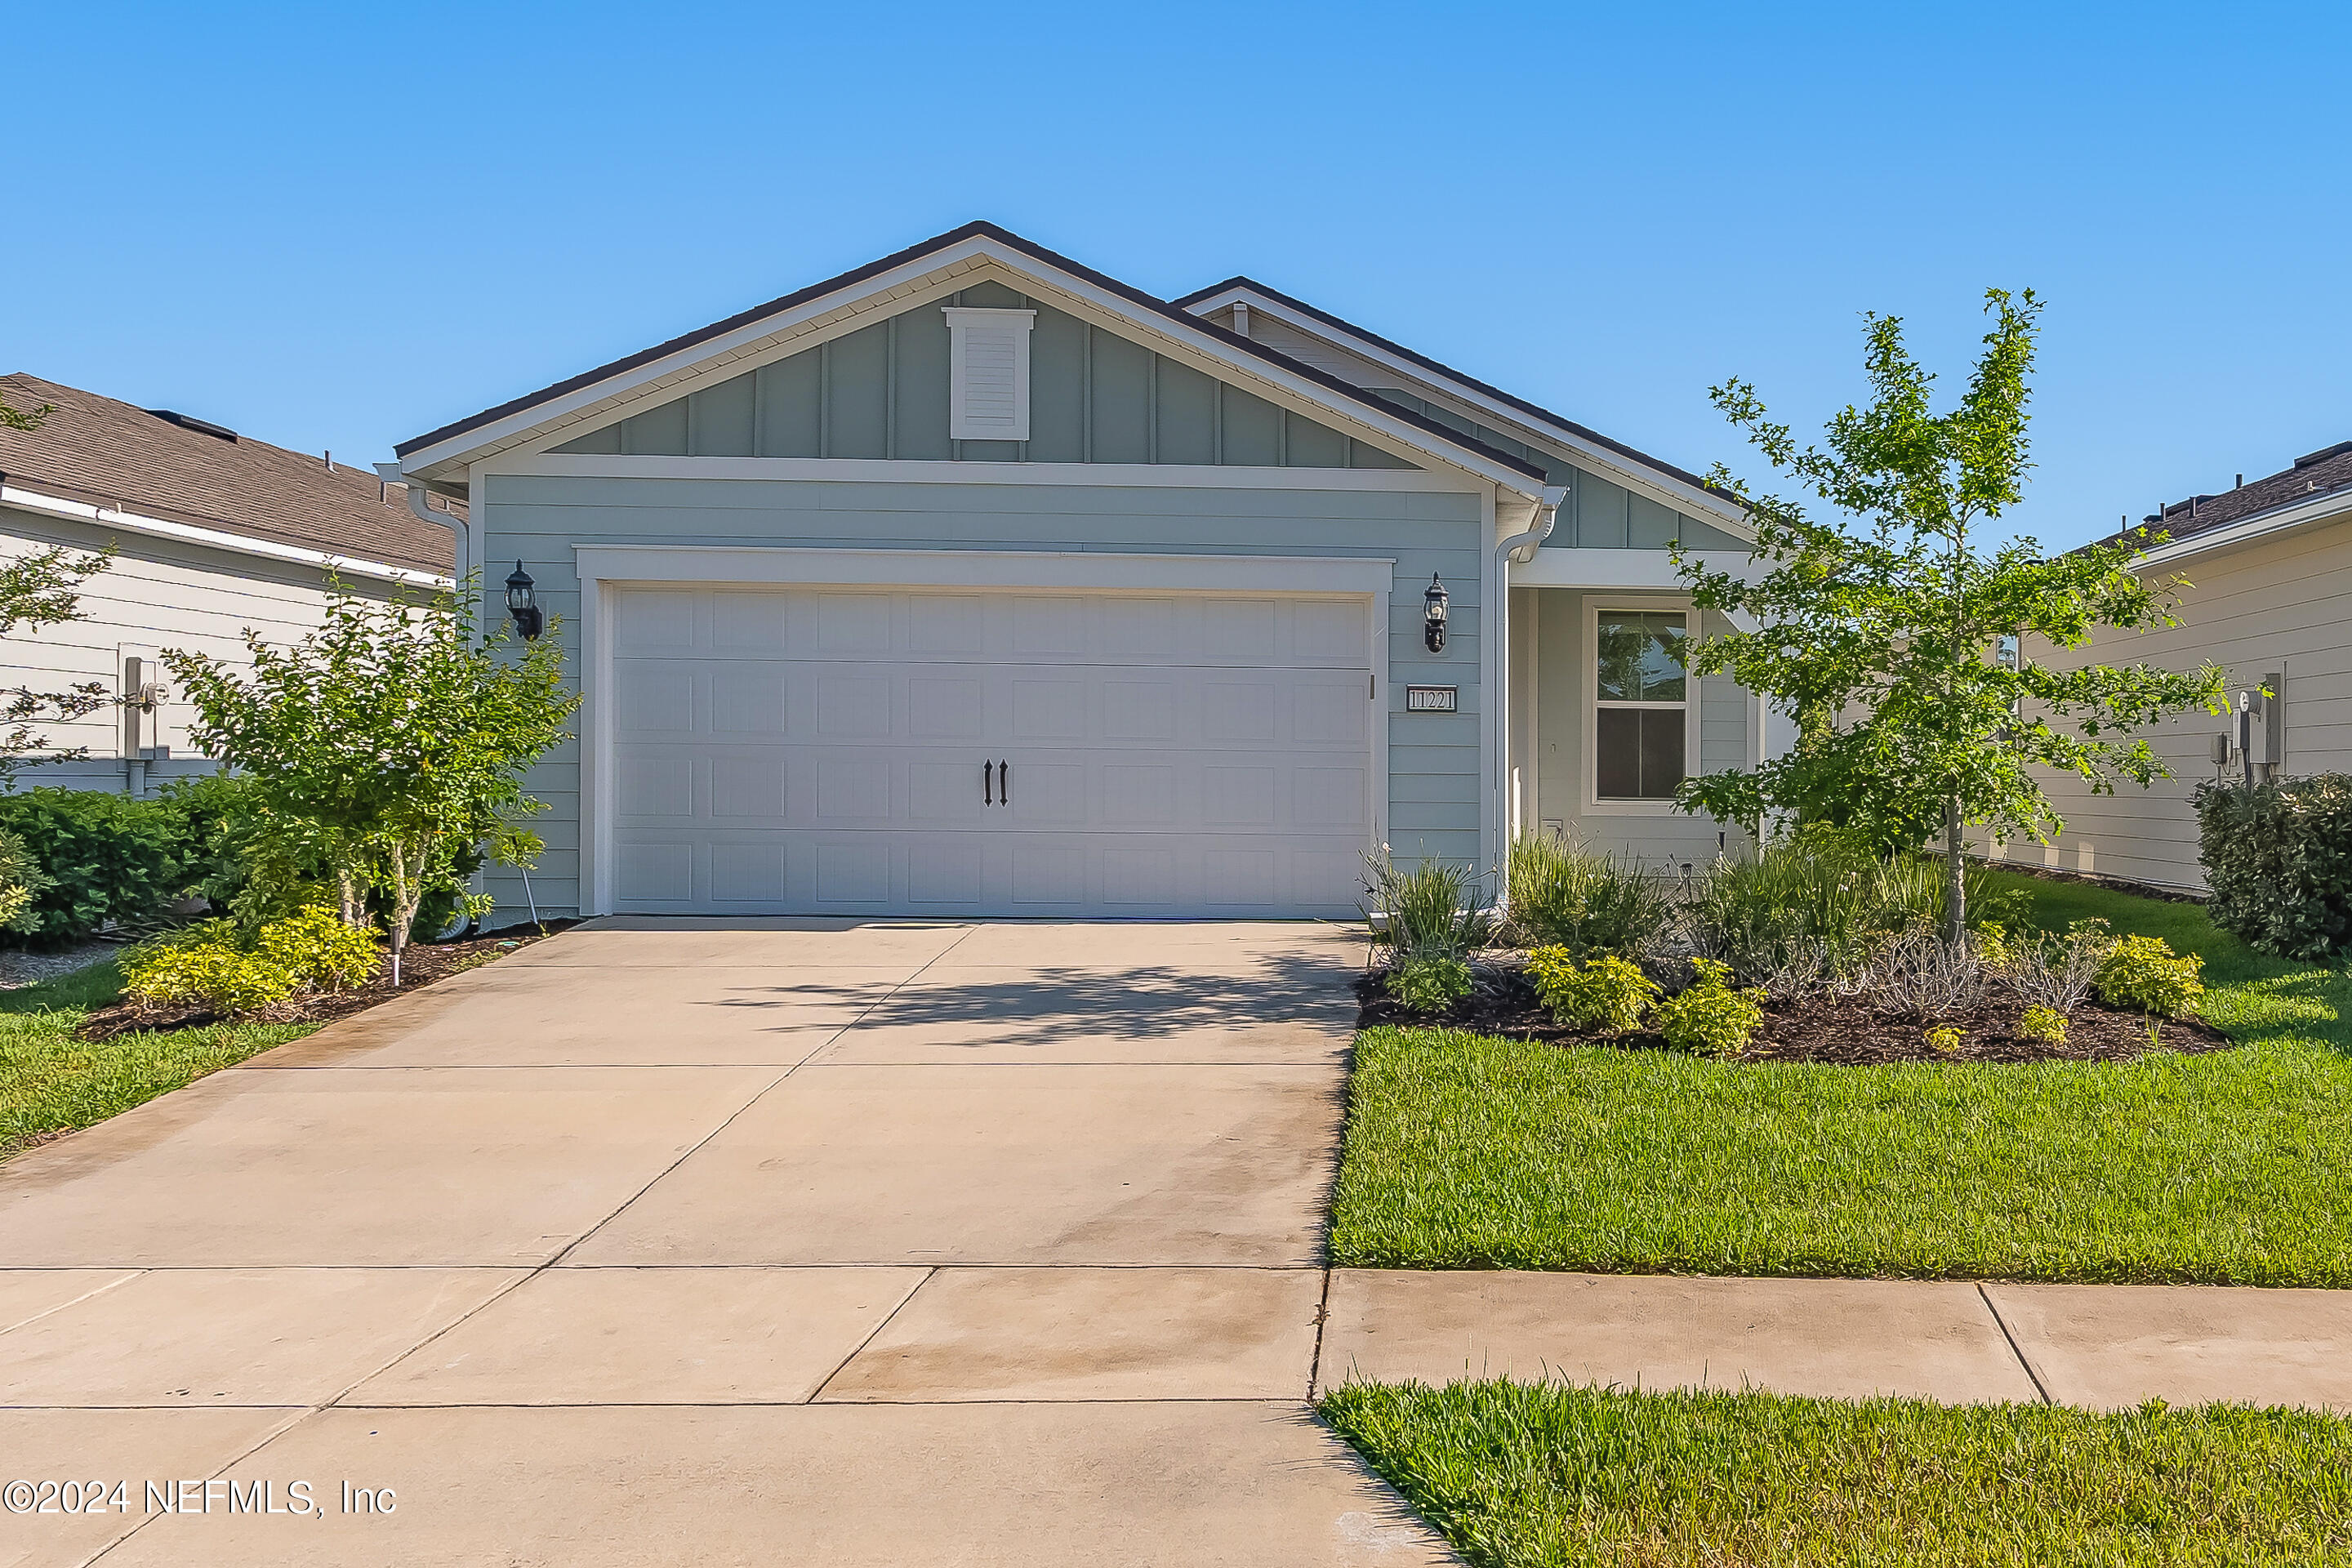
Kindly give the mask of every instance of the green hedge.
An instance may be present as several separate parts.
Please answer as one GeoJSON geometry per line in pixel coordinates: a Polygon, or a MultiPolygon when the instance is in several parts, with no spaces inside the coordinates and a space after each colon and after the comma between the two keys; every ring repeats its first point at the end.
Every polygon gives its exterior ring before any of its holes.
{"type": "Polygon", "coordinates": [[[15,927],[22,940],[37,946],[79,941],[102,926],[130,924],[151,917],[168,900],[180,896],[194,879],[186,814],[169,800],[137,800],[107,792],[37,788],[0,796],[0,829],[16,837],[49,885],[38,889],[30,910],[15,927]]]}
{"type": "Polygon", "coordinates": [[[2208,782],[2193,796],[2200,832],[2200,857],[2211,893],[2208,911],[2213,923],[2267,952],[2289,958],[2321,958],[2352,946],[2352,775],[2330,773],[2252,786],[2208,782]]]}

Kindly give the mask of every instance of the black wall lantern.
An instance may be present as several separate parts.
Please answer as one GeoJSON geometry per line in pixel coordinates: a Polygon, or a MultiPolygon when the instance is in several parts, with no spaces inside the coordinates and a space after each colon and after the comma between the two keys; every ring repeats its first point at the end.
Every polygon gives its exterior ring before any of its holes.
{"type": "Polygon", "coordinates": [[[519,559],[515,572],[505,580],[507,607],[517,629],[525,639],[534,639],[541,634],[543,625],[541,611],[535,605],[533,579],[526,573],[519,559]]]}
{"type": "Polygon", "coordinates": [[[1442,653],[1446,644],[1448,594],[1434,573],[1431,584],[1424,595],[1424,640],[1429,652],[1442,653]]]}

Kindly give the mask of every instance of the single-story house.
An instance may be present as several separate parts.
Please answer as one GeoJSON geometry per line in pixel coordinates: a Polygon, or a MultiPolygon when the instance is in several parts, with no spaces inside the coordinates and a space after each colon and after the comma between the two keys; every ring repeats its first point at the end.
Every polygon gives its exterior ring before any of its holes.
{"type": "MultiPolygon", "coordinates": [[[[1693,475],[1244,277],[1168,302],[989,224],[976,223],[400,444],[391,473],[462,509],[458,571],[480,568],[490,605],[519,566],[585,692],[579,738],[533,773],[550,850],[533,878],[540,908],[579,912],[1302,916],[1353,914],[1368,850],[1493,865],[1514,834],[1553,829],[1666,868],[1706,861],[1735,830],[1675,811],[1668,797],[1685,772],[1749,763],[1767,742],[1760,704],[1726,680],[1685,681],[1673,647],[1697,628],[1668,547],[1745,562],[1743,510],[1693,475]]],[[[502,907],[520,907],[520,887],[492,877],[502,907]]]]}
{"type": "Polygon", "coordinates": [[[2352,769],[2352,440],[2307,454],[2275,474],[2161,507],[2142,524],[2168,537],[2146,554],[2147,574],[2186,577],[2172,627],[2106,636],[2086,649],[2042,654],[2054,660],[2140,662],[2187,671],[2210,660],[2225,669],[2230,712],[2221,718],[2199,710],[2167,719],[2147,734],[2173,774],[2144,790],[2124,784],[2111,795],[2095,795],[2069,775],[2049,788],[2067,826],[2052,845],[2008,845],[2007,857],[2064,869],[2190,890],[2206,888],[2190,794],[2207,779],[2258,780],[2352,769]]]}
{"type": "Polygon", "coordinates": [[[17,786],[53,785],[144,794],[164,779],[215,771],[187,741],[188,709],[174,697],[158,656],[169,647],[244,661],[247,628],[286,642],[320,624],[331,574],[357,592],[449,586],[456,518],[415,513],[405,490],[366,470],[268,445],[191,415],[148,409],[23,374],[0,376],[0,400],[20,412],[48,411],[33,432],[0,426],[0,559],[17,560],[54,546],[117,552],[110,566],[81,585],[77,620],[0,637],[0,685],[44,693],[99,682],[117,701],[74,722],[40,727],[47,748],[86,752],[81,759],[31,763],[17,773],[17,786]]]}

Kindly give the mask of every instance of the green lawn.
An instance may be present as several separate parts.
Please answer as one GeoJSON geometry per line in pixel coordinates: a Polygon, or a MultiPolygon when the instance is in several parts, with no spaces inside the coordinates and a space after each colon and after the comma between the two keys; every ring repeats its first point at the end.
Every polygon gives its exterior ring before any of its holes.
{"type": "Polygon", "coordinates": [[[1355,1384],[1327,1394],[1322,1414],[1479,1568],[1549,1568],[1553,1565],[1774,1564],[1776,1568],[2124,1568],[2127,1565],[2315,1564],[2352,1563],[2352,1421],[2319,1413],[2217,1406],[2108,1414],[2037,1405],[1950,1407],[1913,1401],[1846,1402],[1727,1392],[1644,1394],[1507,1383],[1465,1383],[1444,1388],[1355,1384]]]}
{"type": "Polygon", "coordinates": [[[1841,1067],[1734,1064],[1657,1052],[1548,1047],[1443,1031],[1375,1028],[1359,1037],[1346,1152],[1335,1197],[1331,1253],[1340,1265],[2221,1283],[2352,1286],[2352,1040],[2345,1022],[2352,974],[2263,958],[2212,929],[2200,909],[2017,877],[2052,927],[2094,914],[2207,956],[2208,1017],[2245,1044],[2231,1052],[2116,1063],[1841,1067]]]}
{"type": "Polygon", "coordinates": [[[110,961],[38,985],[0,993],[0,1159],[51,1132],[86,1127],[269,1047],[313,1032],[316,1025],[232,1025],[130,1035],[96,1044],[76,1041],[71,1031],[89,1009],[110,1004],[121,994],[121,975],[110,961]]]}

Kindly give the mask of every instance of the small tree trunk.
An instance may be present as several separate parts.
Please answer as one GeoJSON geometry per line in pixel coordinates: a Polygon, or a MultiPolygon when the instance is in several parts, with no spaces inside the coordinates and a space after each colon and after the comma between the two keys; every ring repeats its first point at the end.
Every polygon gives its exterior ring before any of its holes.
{"type": "Polygon", "coordinates": [[[1948,796],[1945,802],[1945,831],[1947,855],[1946,881],[1947,899],[1943,934],[1948,945],[1957,950],[1962,944],[1966,916],[1965,887],[1960,804],[1958,796],[1948,796]]]}
{"type": "Polygon", "coordinates": [[[339,867],[336,871],[341,919],[348,925],[360,928],[366,923],[358,878],[349,868],[339,867]]]}
{"type": "Polygon", "coordinates": [[[389,933],[393,990],[400,989],[402,977],[402,963],[410,926],[415,911],[409,896],[410,881],[402,847],[394,843],[387,851],[392,880],[392,904],[389,933]]]}

